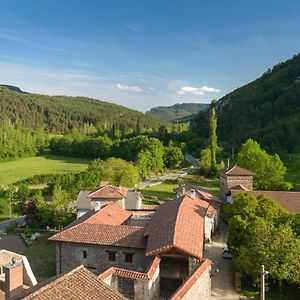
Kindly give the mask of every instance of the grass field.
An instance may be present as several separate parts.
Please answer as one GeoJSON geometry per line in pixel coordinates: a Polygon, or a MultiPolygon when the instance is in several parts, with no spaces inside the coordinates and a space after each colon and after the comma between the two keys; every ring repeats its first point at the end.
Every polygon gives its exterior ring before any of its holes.
{"type": "Polygon", "coordinates": [[[178,187],[179,184],[192,184],[204,187],[209,190],[212,194],[219,196],[219,181],[217,180],[199,180],[197,176],[189,175],[182,177],[177,181],[175,180],[169,180],[164,182],[160,184],[149,187],[147,187],[141,190],[142,194],[147,198],[147,196],[155,196],[159,200],[171,199],[175,198],[176,194],[173,190],[174,188],[178,187]]]}
{"type": "Polygon", "coordinates": [[[48,240],[49,234],[44,233],[42,237],[39,238],[28,247],[23,254],[26,256],[29,262],[38,282],[40,282],[45,279],[55,275],[56,274],[55,251],[55,243],[48,240]]]}
{"type": "Polygon", "coordinates": [[[7,185],[32,176],[40,174],[51,174],[71,172],[77,172],[85,170],[87,168],[88,160],[82,159],[51,155],[46,155],[44,156],[32,157],[20,159],[12,161],[8,161],[0,162],[0,185],[7,185]]]}

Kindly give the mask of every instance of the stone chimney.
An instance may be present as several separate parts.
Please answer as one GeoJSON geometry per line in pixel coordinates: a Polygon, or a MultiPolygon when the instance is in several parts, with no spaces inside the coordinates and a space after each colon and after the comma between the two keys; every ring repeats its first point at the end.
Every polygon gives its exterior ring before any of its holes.
{"type": "Polygon", "coordinates": [[[195,189],[191,189],[190,192],[190,196],[195,199],[196,197],[196,193],[195,189]]]}
{"type": "Polygon", "coordinates": [[[95,203],[94,209],[95,211],[99,211],[101,208],[101,202],[99,200],[95,200],[94,204],[95,203]]]}
{"type": "Polygon", "coordinates": [[[5,295],[5,299],[7,300],[14,296],[23,291],[23,268],[22,261],[17,262],[16,258],[14,257],[11,262],[11,263],[3,267],[5,275],[5,291],[4,289],[5,295]]]}

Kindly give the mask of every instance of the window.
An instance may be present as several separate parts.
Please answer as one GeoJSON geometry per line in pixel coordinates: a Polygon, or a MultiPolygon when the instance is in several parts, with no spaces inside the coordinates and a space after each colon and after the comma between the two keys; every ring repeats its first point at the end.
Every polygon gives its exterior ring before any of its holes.
{"type": "Polygon", "coordinates": [[[108,255],[108,260],[111,261],[116,261],[116,252],[112,251],[107,251],[108,255]]]}
{"type": "Polygon", "coordinates": [[[133,257],[133,253],[124,253],[125,257],[125,262],[128,263],[132,263],[133,257]]]}
{"type": "Polygon", "coordinates": [[[83,250],[82,255],[83,259],[86,259],[87,257],[87,251],[85,250],[83,250]]]}

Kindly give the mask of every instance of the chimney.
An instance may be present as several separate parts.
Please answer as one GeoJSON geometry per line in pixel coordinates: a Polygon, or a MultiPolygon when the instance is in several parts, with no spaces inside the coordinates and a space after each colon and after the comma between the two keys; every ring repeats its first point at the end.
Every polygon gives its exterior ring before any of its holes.
{"type": "Polygon", "coordinates": [[[191,189],[190,192],[190,196],[195,199],[196,197],[196,193],[195,189],[191,189]]]}
{"type": "Polygon", "coordinates": [[[182,195],[185,195],[186,193],[186,188],[185,184],[183,185],[182,186],[182,195]]]}
{"type": "Polygon", "coordinates": [[[97,200],[95,202],[95,211],[99,211],[101,208],[101,202],[97,200]]]}
{"type": "Polygon", "coordinates": [[[5,280],[5,299],[7,300],[14,296],[23,291],[23,268],[22,261],[17,262],[16,258],[14,257],[13,257],[10,264],[4,266],[5,280]]]}

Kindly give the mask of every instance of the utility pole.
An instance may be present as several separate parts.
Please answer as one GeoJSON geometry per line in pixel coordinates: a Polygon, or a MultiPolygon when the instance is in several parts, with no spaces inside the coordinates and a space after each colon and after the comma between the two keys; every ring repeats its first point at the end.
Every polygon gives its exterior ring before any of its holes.
{"type": "Polygon", "coordinates": [[[261,266],[261,300],[265,300],[265,271],[263,263],[261,266]]]}

